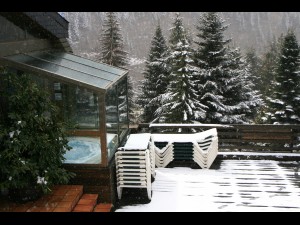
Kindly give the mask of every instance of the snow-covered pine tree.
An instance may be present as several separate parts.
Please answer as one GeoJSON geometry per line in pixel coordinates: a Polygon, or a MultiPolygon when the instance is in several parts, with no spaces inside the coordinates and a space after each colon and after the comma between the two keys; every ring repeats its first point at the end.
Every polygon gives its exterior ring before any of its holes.
{"type": "MultiPolygon", "coordinates": [[[[114,12],[107,12],[106,17],[103,22],[103,26],[102,33],[100,41],[101,45],[101,57],[100,61],[107,64],[118,67],[126,69],[129,64],[128,52],[124,50],[124,42],[122,37],[120,24],[114,12]]],[[[135,106],[133,90],[133,84],[130,75],[128,75],[127,83],[128,95],[128,107],[129,119],[131,123],[134,116],[134,108],[135,106]]]]}
{"type": "Polygon", "coordinates": [[[300,124],[300,84],[299,57],[300,49],[294,31],[289,30],[284,38],[281,50],[281,53],[278,64],[276,78],[275,94],[275,98],[270,100],[271,106],[272,119],[274,124],[300,124]]]}
{"type": "Polygon", "coordinates": [[[171,32],[169,41],[170,45],[170,54],[169,59],[171,71],[170,76],[170,82],[163,99],[163,105],[157,110],[158,114],[162,113],[163,117],[161,118],[161,122],[174,123],[193,123],[196,121],[201,119],[205,114],[204,105],[200,104],[196,92],[196,86],[192,78],[197,71],[197,67],[194,66],[194,62],[192,58],[193,53],[188,40],[186,31],[179,13],[176,13],[175,20],[170,31],[171,32]]]}
{"type": "Polygon", "coordinates": [[[258,57],[254,48],[249,48],[246,53],[245,59],[248,66],[248,71],[250,74],[250,79],[255,86],[256,91],[257,90],[260,90],[262,85],[260,76],[259,71],[259,70],[261,66],[261,61],[259,57],[258,57]]]}
{"type": "Polygon", "coordinates": [[[223,90],[224,103],[229,109],[222,119],[222,123],[249,123],[253,122],[253,121],[258,109],[263,103],[258,92],[254,87],[255,86],[251,80],[251,72],[250,74],[251,65],[249,65],[244,57],[242,57],[241,53],[239,48],[236,48],[228,51],[228,67],[223,69],[225,70],[223,80],[226,85],[220,86],[223,90]]]}
{"type": "Polygon", "coordinates": [[[260,77],[260,81],[261,85],[259,90],[264,103],[261,108],[259,113],[256,119],[256,123],[261,123],[268,124],[272,123],[271,120],[272,113],[270,107],[270,100],[275,98],[274,91],[276,82],[275,77],[276,79],[276,70],[278,63],[280,55],[280,51],[283,40],[283,34],[278,38],[274,37],[267,47],[267,51],[262,55],[261,60],[261,65],[258,72],[260,77]]]}
{"type": "Polygon", "coordinates": [[[121,28],[116,16],[114,12],[107,12],[106,17],[103,22],[103,27],[100,41],[101,45],[101,54],[102,56],[100,60],[101,61],[107,64],[119,67],[126,67],[128,64],[128,54],[129,53],[124,50],[124,45],[123,38],[121,34],[121,28]]]}
{"type": "Polygon", "coordinates": [[[144,109],[142,116],[144,122],[152,122],[154,119],[160,116],[155,116],[154,112],[160,107],[161,103],[161,95],[165,93],[167,86],[169,82],[169,71],[168,66],[166,63],[166,57],[168,52],[168,48],[159,23],[156,28],[154,36],[151,42],[151,44],[148,59],[145,64],[144,79],[141,86],[140,85],[141,94],[139,97],[138,104],[144,109]]]}
{"type": "Polygon", "coordinates": [[[250,115],[247,115],[247,118],[251,119],[253,123],[262,123],[262,112],[266,105],[262,94],[261,91],[263,87],[263,83],[260,75],[260,70],[262,66],[262,62],[261,57],[257,56],[256,52],[254,48],[249,48],[246,53],[245,59],[247,66],[249,75],[249,79],[253,84],[249,91],[255,91],[256,95],[259,99],[259,105],[252,111],[250,115]]]}
{"type": "Polygon", "coordinates": [[[195,36],[199,39],[195,41],[197,48],[195,52],[195,61],[200,70],[198,77],[196,77],[198,88],[198,93],[200,102],[208,107],[206,117],[206,118],[200,122],[211,123],[220,123],[222,118],[226,113],[226,106],[223,105],[223,97],[221,92],[220,94],[220,86],[219,81],[222,76],[223,70],[222,65],[226,58],[226,46],[231,40],[224,40],[223,32],[228,27],[223,25],[224,21],[220,18],[218,14],[213,12],[203,13],[203,15],[199,19],[196,28],[198,32],[195,36]]]}
{"type": "Polygon", "coordinates": [[[134,91],[134,89],[135,83],[132,78],[131,76],[128,76],[127,84],[128,94],[128,106],[129,116],[129,120],[131,124],[136,124],[140,122],[139,120],[140,120],[139,116],[135,114],[135,112],[139,106],[138,105],[135,98],[139,95],[134,91]]]}
{"type": "Polygon", "coordinates": [[[246,64],[241,62],[241,57],[239,51],[230,50],[228,43],[232,40],[224,38],[224,31],[228,28],[224,24],[225,21],[215,12],[206,12],[199,19],[196,28],[198,32],[197,37],[198,38],[195,42],[197,46],[194,56],[200,72],[195,78],[198,86],[199,101],[204,105],[208,107],[206,117],[199,122],[212,123],[242,123],[249,122],[245,116],[255,106],[259,104],[259,102],[251,103],[257,97],[255,93],[251,93],[244,88],[251,86],[251,82],[244,77],[246,73],[246,64]]]}
{"type": "Polygon", "coordinates": [[[267,50],[263,55],[261,65],[259,71],[261,81],[260,92],[261,93],[264,100],[265,102],[267,97],[273,98],[274,89],[276,81],[275,79],[276,77],[276,70],[279,60],[281,48],[283,41],[283,36],[281,36],[277,39],[274,37],[272,42],[269,43],[267,50]]]}

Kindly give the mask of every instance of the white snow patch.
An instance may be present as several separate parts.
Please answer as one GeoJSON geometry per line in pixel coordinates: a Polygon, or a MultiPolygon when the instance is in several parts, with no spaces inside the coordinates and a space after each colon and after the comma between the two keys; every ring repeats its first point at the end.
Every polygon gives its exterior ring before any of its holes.
{"type": "Polygon", "coordinates": [[[14,135],[14,131],[10,132],[9,133],[10,138],[13,138],[14,135]]]}
{"type": "Polygon", "coordinates": [[[136,65],[143,64],[146,60],[145,59],[133,58],[133,57],[129,59],[129,65],[134,66],[132,65],[136,65]]]}
{"type": "Polygon", "coordinates": [[[273,156],[277,157],[281,156],[284,157],[282,156],[295,157],[299,157],[300,155],[299,153],[268,153],[249,152],[218,152],[218,155],[228,155],[245,156],[252,156],[250,155],[255,156],[273,156]]]}
{"type": "Polygon", "coordinates": [[[152,184],[152,199],[150,203],[146,204],[137,204],[125,206],[116,210],[116,212],[187,212],[223,211],[227,212],[246,211],[295,211],[300,212],[300,188],[294,183],[296,180],[293,169],[280,166],[278,161],[264,160],[225,160],[221,162],[220,169],[193,169],[184,167],[166,168],[156,168],[156,176],[155,180],[152,184]]]}
{"type": "Polygon", "coordinates": [[[170,127],[168,126],[173,127],[214,127],[218,128],[216,127],[228,128],[232,128],[232,126],[228,125],[212,124],[202,124],[198,123],[190,124],[177,124],[165,123],[167,124],[162,123],[156,124],[153,123],[149,125],[150,129],[152,127],[170,127]]]}

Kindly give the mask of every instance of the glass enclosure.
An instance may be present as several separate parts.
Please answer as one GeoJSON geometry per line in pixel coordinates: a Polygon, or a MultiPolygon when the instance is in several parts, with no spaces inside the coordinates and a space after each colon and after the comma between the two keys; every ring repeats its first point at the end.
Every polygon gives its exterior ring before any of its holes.
{"type": "Polygon", "coordinates": [[[64,118],[72,124],[74,124],[77,129],[94,129],[99,130],[99,113],[98,94],[85,88],[77,86],[73,86],[60,83],[56,82],[58,83],[54,83],[54,100],[62,105],[62,111],[64,114],[64,118]]]}
{"type": "Polygon", "coordinates": [[[108,89],[106,96],[106,119],[107,141],[108,159],[110,160],[119,145],[127,135],[129,127],[128,111],[127,98],[127,78],[122,78],[119,82],[108,89]]]}
{"type": "Polygon", "coordinates": [[[99,113],[99,94],[86,88],[76,85],[68,84],[51,79],[43,78],[39,76],[32,75],[32,78],[50,93],[53,100],[59,108],[61,119],[66,123],[70,130],[69,145],[73,148],[65,154],[65,163],[95,164],[101,164],[101,150],[100,127],[99,123],[100,118],[99,113]]]}
{"type": "Polygon", "coordinates": [[[128,109],[127,89],[127,78],[123,78],[118,84],[117,88],[118,92],[118,103],[119,117],[118,115],[119,121],[118,119],[119,125],[119,130],[120,142],[124,138],[128,131],[129,126],[128,109]]]}
{"type": "Polygon", "coordinates": [[[67,123],[70,129],[69,145],[73,148],[65,154],[65,163],[78,164],[98,164],[102,166],[106,166],[113,156],[116,150],[126,137],[129,130],[127,90],[127,71],[104,64],[98,63],[87,59],[63,52],[33,52],[26,54],[23,53],[15,55],[0,58],[0,63],[6,63],[9,67],[18,69],[22,73],[24,72],[32,75],[33,79],[37,81],[41,86],[49,91],[52,99],[60,109],[60,115],[62,120],[67,123]]]}

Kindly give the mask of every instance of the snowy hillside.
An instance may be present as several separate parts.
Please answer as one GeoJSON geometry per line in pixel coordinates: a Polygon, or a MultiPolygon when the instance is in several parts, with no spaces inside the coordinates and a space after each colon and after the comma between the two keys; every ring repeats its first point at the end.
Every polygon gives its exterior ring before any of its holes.
{"type": "MultiPolygon", "coordinates": [[[[274,36],[278,37],[281,33],[285,33],[289,27],[295,28],[296,35],[300,38],[300,30],[296,28],[300,22],[300,12],[222,12],[220,14],[230,26],[226,32],[227,36],[233,38],[232,44],[239,46],[243,50],[254,46],[258,51],[262,52],[267,44],[274,36]]],[[[120,20],[123,36],[129,56],[134,58],[132,68],[132,75],[139,80],[142,77],[140,69],[149,51],[150,42],[154,34],[156,24],[160,21],[163,33],[168,40],[169,30],[174,16],[174,12],[118,12],[117,15],[120,20]]],[[[92,59],[97,55],[99,44],[99,37],[103,20],[105,17],[105,12],[63,12],[62,15],[70,22],[69,27],[69,40],[73,49],[76,54],[87,55],[92,59]]],[[[195,31],[195,25],[201,13],[199,12],[182,12],[181,14],[184,19],[184,23],[193,34],[195,31]]]]}
{"type": "MultiPolygon", "coordinates": [[[[252,46],[257,47],[262,51],[266,44],[274,35],[276,36],[286,32],[288,27],[297,27],[300,21],[300,13],[296,12],[224,12],[219,14],[230,24],[227,32],[229,37],[233,37],[235,44],[243,48],[247,48],[252,46]]],[[[124,33],[123,35],[129,51],[135,56],[140,58],[145,56],[156,25],[159,19],[164,34],[168,36],[170,25],[174,16],[174,12],[117,12],[124,33]]],[[[65,12],[63,14],[70,23],[70,40],[74,48],[79,50],[94,51],[97,45],[99,34],[104,16],[104,12],[65,12]]],[[[181,12],[185,23],[193,33],[195,29],[194,25],[199,17],[200,12],[181,12]]],[[[296,29],[296,33],[300,34],[300,30],[296,29]]]]}

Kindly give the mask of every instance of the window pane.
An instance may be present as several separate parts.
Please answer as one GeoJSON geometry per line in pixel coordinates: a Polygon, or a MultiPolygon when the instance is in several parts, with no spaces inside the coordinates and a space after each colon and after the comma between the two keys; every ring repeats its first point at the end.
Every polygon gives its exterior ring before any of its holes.
{"type": "MultiPolygon", "coordinates": [[[[76,128],[81,129],[99,129],[99,113],[98,98],[97,94],[90,91],[85,88],[82,88],[77,86],[62,84],[60,90],[55,91],[55,99],[57,102],[62,101],[63,108],[64,112],[64,116],[67,121],[71,122],[76,128]],[[62,94],[62,100],[59,95],[58,97],[57,94],[62,94]]],[[[53,85],[53,89],[57,88],[59,84],[55,83],[53,85]]]]}
{"type": "Polygon", "coordinates": [[[106,96],[106,119],[107,139],[108,159],[109,160],[110,160],[118,146],[118,102],[116,86],[115,85],[108,89],[106,96]]]}
{"type": "Polygon", "coordinates": [[[118,100],[119,118],[119,133],[120,139],[123,139],[127,133],[128,129],[129,120],[128,119],[128,112],[127,93],[127,79],[125,78],[118,83],[118,100]]]}

